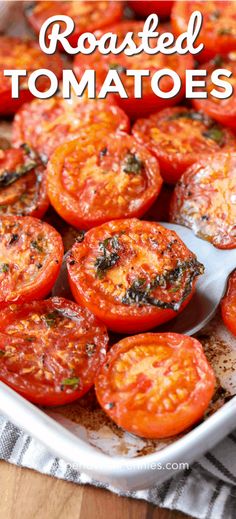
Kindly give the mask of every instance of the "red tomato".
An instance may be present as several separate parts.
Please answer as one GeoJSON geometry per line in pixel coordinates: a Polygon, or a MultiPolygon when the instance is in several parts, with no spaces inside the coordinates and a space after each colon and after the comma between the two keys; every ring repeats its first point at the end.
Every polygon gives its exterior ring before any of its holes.
{"type": "Polygon", "coordinates": [[[165,109],[156,114],[151,115],[148,119],[141,119],[137,120],[133,127],[132,132],[134,136],[141,144],[145,144],[150,151],[156,156],[160,164],[161,174],[164,180],[169,183],[176,183],[187,168],[193,164],[203,155],[207,157],[211,153],[215,153],[221,150],[236,146],[236,139],[234,134],[227,129],[219,125],[212,119],[203,113],[195,110],[180,106],[165,109]]]}
{"type": "Polygon", "coordinates": [[[196,59],[206,60],[210,59],[217,54],[224,54],[236,50],[236,4],[234,0],[219,0],[203,1],[177,0],[174,4],[171,14],[171,20],[174,33],[178,35],[186,31],[191,13],[198,10],[203,14],[203,24],[198,38],[195,44],[195,48],[200,43],[204,44],[205,48],[200,54],[196,54],[196,59]]]}
{"type": "Polygon", "coordinates": [[[225,324],[230,331],[236,336],[236,271],[234,271],[234,273],[230,276],[227,291],[225,296],[221,303],[222,317],[225,324]]]}
{"type": "MultiPolygon", "coordinates": [[[[122,18],[123,10],[122,2],[117,1],[105,0],[95,2],[86,0],[87,1],[41,1],[35,2],[24,10],[28,21],[36,33],[37,35],[39,32],[41,27],[45,20],[52,16],[59,15],[65,15],[71,17],[75,24],[75,31],[67,38],[72,46],[77,46],[78,37],[85,32],[93,32],[98,29],[103,28],[110,24],[118,22],[122,18]]],[[[65,27],[64,22],[59,22],[63,30],[65,27]]],[[[50,34],[51,30],[47,32],[50,34]]]]}
{"type": "Polygon", "coordinates": [[[0,267],[0,307],[6,306],[8,303],[30,301],[44,297],[49,293],[53,286],[59,272],[63,256],[63,250],[62,239],[55,229],[46,223],[31,217],[5,216],[1,216],[0,225],[0,254],[1,258],[0,267]]]}
{"type": "Polygon", "coordinates": [[[180,433],[197,422],[203,415],[207,408],[214,393],[215,381],[214,373],[207,361],[200,342],[191,337],[172,333],[148,333],[123,339],[110,349],[106,361],[99,373],[95,382],[96,394],[99,402],[103,409],[117,425],[138,436],[155,439],[173,436],[180,433]]]}
{"type": "Polygon", "coordinates": [[[175,188],[173,198],[171,203],[170,216],[171,221],[191,228],[199,236],[212,242],[217,248],[228,249],[236,247],[236,205],[235,201],[236,185],[236,152],[232,151],[228,153],[221,152],[200,160],[187,170],[183,175],[175,188]]]}
{"type": "Polygon", "coordinates": [[[175,1],[167,0],[162,1],[154,0],[130,0],[129,2],[128,0],[128,5],[139,15],[143,17],[147,17],[148,15],[153,13],[157,13],[158,15],[159,16],[164,18],[169,16],[173,5],[175,1]]]}
{"type": "Polygon", "coordinates": [[[46,181],[43,168],[34,152],[25,146],[20,149],[8,148],[10,149],[0,150],[0,216],[5,214],[10,215],[17,215],[22,216],[26,215],[41,218],[48,208],[49,204],[46,189],[46,181]]]}
{"type": "Polygon", "coordinates": [[[88,100],[84,97],[80,98],[73,97],[72,100],[65,100],[58,96],[45,100],[36,100],[29,104],[24,105],[20,111],[16,114],[13,125],[13,143],[18,146],[23,142],[27,142],[36,149],[41,156],[43,161],[47,163],[47,160],[58,146],[76,138],[81,134],[81,129],[87,131],[91,124],[97,124],[108,133],[116,131],[129,131],[129,120],[127,116],[121,109],[105,100],[88,100]]]}
{"type": "MultiPolygon", "coordinates": [[[[206,90],[209,96],[205,99],[192,99],[192,104],[197,110],[201,110],[220,123],[230,127],[235,130],[236,128],[236,90],[235,92],[236,84],[236,53],[232,53],[228,57],[223,59],[217,56],[216,58],[208,63],[203,65],[202,68],[207,71],[206,86],[206,90]],[[234,90],[232,95],[226,99],[218,99],[210,95],[210,93],[215,87],[211,80],[211,73],[218,68],[224,68],[232,72],[232,76],[229,78],[224,77],[224,81],[227,81],[232,84],[234,90]]],[[[224,90],[217,86],[217,91],[224,90]]]]}
{"type": "MultiPolygon", "coordinates": [[[[97,84],[101,85],[104,81],[109,70],[113,69],[117,70],[128,95],[128,99],[122,99],[118,94],[116,95],[117,103],[133,118],[146,115],[167,106],[174,105],[178,103],[184,95],[185,83],[185,70],[193,68],[193,57],[189,54],[180,56],[176,54],[168,55],[159,54],[149,55],[143,52],[132,56],[128,56],[122,53],[115,55],[111,53],[102,56],[98,50],[89,55],[76,54],[74,65],[75,74],[80,78],[86,69],[95,69],[96,72],[97,84]],[[180,77],[182,82],[182,86],[179,94],[170,99],[162,99],[156,96],[151,87],[151,79],[155,72],[165,68],[173,69],[180,77]],[[133,70],[150,70],[150,77],[144,77],[143,81],[142,98],[138,99],[134,97],[134,82],[132,77],[126,75],[126,69],[133,70]]],[[[130,31],[134,33],[134,40],[136,45],[140,45],[141,41],[137,33],[143,29],[143,22],[133,21],[124,21],[106,30],[105,32],[112,32],[118,35],[118,43],[125,38],[126,34],[130,31]]],[[[166,76],[160,80],[159,85],[161,90],[166,92],[171,90],[173,86],[173,81],[170,77],[166,76]]],[[[158,32],[170,31],[169,26],[164,25],[158,28],[158,32]]],[[[150,46],[157,46],[157,38],[150,38],[150,46]]],[[[99,38],[105,33],[97,30],[96,36],[99,38]]]]}
{"type": "MultiPolygon", "coordinates": [[[[21,78],[20,83],[20,95],[19,99],[12,99],[11,94],[11,78],[4,76],[3,71],[6,69],[21,69],[25,70],[29,73],[39,69],[49,69],[59,78],[61,77],[63,68],[61,58],[55,54],[49,56],[43,53],[35,41],[31,40],[22,40],[18,38],[14,38],[9,36],[0,36],[0,115],[6,115],[15,113],[20,106],[25,102],[33,99],[33,96],[28,89],[27,82],[27,78],[21,78]]],[[[49,78],[43,77],[38,79],[37,84],[37,88],[42,91],[47,90],[50,85],[49,78]]]]}
{"type": "Polygon", "coordinates": [[[87,229],[113,219],[143,215],[155,200],[161,188],[162,181],[157,160],[143,147],[137,144],[134,138],[125,134],[104,136],[91,126],[89,130],[90,135],[65,144],[58,148],[53,155],[47,167],[47,179],[49,199],[54,208],[62,218],[72,225],[78,228],[87,229]]]}
{"type": "Polygon", "coordinates": [[[166,229],[157,223],[142,221],[135,219],[126,219],[117,221],[111,221],[89,231],[82,242],[74,245],[67,261],[71,289],[76,300],[91,311],[98,317],[112,330],[122,333],[131,333],[150,329],[176,316],[186,305],[193,294],[196,277],[203,272],[203,267],[175,233],[166,229]]]}
{"type": "Polygon", "coordinates": [[[108,340],[106,329],[90,312],[74,303],[62,298],[53,298],[43,301],[36,301],[19,305],[12,305],[1,311],[0,336],[0,379],[29,400],[39,405],[61,405],[77,399],[89,390],[93,384],[98,369],[105,359],[108,340]]]}

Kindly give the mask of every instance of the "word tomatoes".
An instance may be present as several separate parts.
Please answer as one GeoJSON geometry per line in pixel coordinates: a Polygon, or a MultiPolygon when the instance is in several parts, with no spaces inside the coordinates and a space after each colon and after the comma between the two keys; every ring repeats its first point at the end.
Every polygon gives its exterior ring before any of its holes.
{"type": "Polygon", "coordinates": [[[142,221],[135,219],[126,219],[110,222],[88,231],[81,243],[75,243],[67,260],[69,279],[73,295],[77,301],[89,309],[107,325],[112,330],[122,333],[131,333],[150,329],[176,316],[187,304],[193,294],[196,279],[203,271],[203,266],[198,262],[196,257],[184,244],[175,232],[166,229],[157,223],[142,221]]]}
{"type": "Polygon", "coordinates": [[[117,425],[138,436],[156,439],[172,436],[180,433],[201,419],[214,393],[215,379],[213,371],[206,359],[201,345],[195,338],[171,333],[148,333],[123,339],[110,350],[105,363],[102,367],[95,382],[96,393],[99,403],[107,414],[115,421],[117,425]]]}
{"type": "Polygon", "coordinates": [[[70,301],[60,298],[53,298],[43,301],[36,301],[19,305],[12,305],[1,311],[0,336],[0,379],[29,400],[40,405],[61,405],[77,399],[87,392],[93,384],[99,367],[105,360],[108,337],[105,327],[87,310],[70,301]]]}

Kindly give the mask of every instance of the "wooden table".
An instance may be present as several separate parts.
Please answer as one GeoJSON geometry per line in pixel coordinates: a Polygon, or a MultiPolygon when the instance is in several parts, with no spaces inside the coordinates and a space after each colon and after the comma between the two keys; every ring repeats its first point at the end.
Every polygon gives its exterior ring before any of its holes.
{"type": "Polygon", "coordinates": [[[188,519],[188,516],[178,512],[173,512],[155,507],[143,501],[120,497],[107,491],[87,486],[81,486],[68,482],[63,481],[47,476],[42,475],[31,470],[19,468],[4,462],[0,460],[0,487],[1,491],[0,510],[0,519],[111,519],[188,519]]]}

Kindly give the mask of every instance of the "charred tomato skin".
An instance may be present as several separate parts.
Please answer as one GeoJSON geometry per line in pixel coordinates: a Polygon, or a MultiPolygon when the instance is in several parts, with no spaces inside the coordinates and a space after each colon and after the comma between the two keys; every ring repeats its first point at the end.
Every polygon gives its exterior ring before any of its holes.
{"type": "Polygon", "coordinates": [[[234,150],[229,152],[219,152],[206,158],[200,160],[188,169],[182,176],[174,191],[170,206],[170,221],[193,229],[196,234],[209,241],[215,246],[222,249],[231,249],[236,247],[236,206],[234,201],[236,185],[236,154],[234,150]]]}
{"type": "Polygon", "coordinates": [[[0,245],[1,257],[4,258],[4,262],[0,263],[0,309],[12,303],[21,303],[43,298],[49,294],[56,280],[62,263],[63,253],[63,248],[62,239],[59,233],[50,225],[35,218],[27,216],[2,216],[0,220],[0,245]]]}
{"type": "Polygon", "coordinates": [[[231,333],[236,336],[236,271],[234,271],[229,278],[227,290],[225,295],[221,303],[221,310],[222,316],[224,323],[231,333]]]}
{"type": "Polygon", "coordinates": [[[208,363],[199,341],[191,337],[173,333],[147,333],[125,338],[112,347],[96,379],[95,386],[97,399],[103,409],[117,425],[131,433],[145,438],[156,439],[174,436],[182,432],[201,419],[209,404],[214,392],[215,382],[214,372],[208,363]]]}
{"type": "Polygon", "coordinates": [[[213,119],[202,112],[182,106],[165,109],[144,119],[138,119],[135,123],[132,129],[133,135],[140,143],[144,145],[155,155],[159,162],[162,176],[165,182],[171,184],[175,184],[180,178],[186,169],[199,160],[199,156],[207,156],[222,150],[233,149],[236,143],[236,139],[234,133],[219,124],[213,119]]]}
{"type": "Polygon", "coordinates": [[[48,406],[63,405],[79,398],[83,395],[92,387],[96,375],[100,366],[105,360],[108,337],[106,329],[89,311],[66,299],[54,297],[43,301],[35,301],[28,303],[11,305],[7,308],[1,311],[0,338],[0,379],[27,399],[36,404],[48,406]]]}
{"type": "Polygon", "coordinates": [[[137,143],[133,137],[125,134],[101,135],[101,131],[97,133],[97,126],[91,126],[86,135],[57,148],[47,166],[47,178],[48,194],[52,205],[61,217],[76,228],[89,229],[110,220],[128,217],[140,217],[145,213],[156,199],[162,186],[162,179],[160,175],[158,162],[145,148],[137,143]]]}
{"type": "Polygon", "coordinates": [[[203,272],[203,267],[175,233],[166,229],[154,222],[146,222],[133,218],[122,220],[112,221],[92,229],[87,232],[82,242],[74,245],[67,259],[67,265],[71,290],[76,301],[90,310],[111,330],[122,333],[133,333],[149,330],[171,319],[184,309],[193,295],[197,276],[203,272]]]}

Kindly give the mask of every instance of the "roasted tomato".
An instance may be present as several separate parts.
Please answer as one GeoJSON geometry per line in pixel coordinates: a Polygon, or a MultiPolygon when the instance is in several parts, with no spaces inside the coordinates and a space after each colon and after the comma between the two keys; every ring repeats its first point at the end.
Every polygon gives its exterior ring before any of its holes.
{"type": "Polygon", "coordinates": [[[26,146],[19,149],[11,148],[3,150],[0,149],[0,216],[4,214],[24,216],[25,215],[41,218],[48,208],[49,204],[46,188],[46,180],[43,167],[37,157],[35,153],[26,146]]]}
{"type": "Polygon", "coordinates": [[[215,381],[214,373],[207,361],[200,342],[191,337],[172,333],[148,333],[123,339],[111,348],[106,360],[99,373],[95,382],[96,395],[101,406],[117,425],[138,436],[155,439],[172,436],[180,433],[201,419],[214,393],[215,381]]]}
{"type": "Polygon", "coordinates": [[[124,131],[129,131],[129,120],[126,114],[118,107],[105,100],[88,100],[74,97],[68,101],[58,96],[45,100],[36,100],[30,104],[25,104],[15,117],[13,127],[13,141],[15,145],[19,145],[25,141],[36,149],[45,163],[58,146],[76,138],[80,135],[82,129],[87,130],[91,124],[98,124],[107,134],[117,130],[124,131]]]}
{"type": "Polygon", "coordinates": [[[83,241],[74,245],[67,261],[70,285],[75,299],[94,313],[112,330],[123,333],[131,333],[150,329],[176,316],[186,305],[193,294],[196,277],[203,272],[203,267],[175,233],[166,229],[159,224],[135,219],[126,219],[107,223],[88,231],[83,241]]]}
{"type": "Polygon", "coordinates": [[[234,0],[230,1],[231,0],[199,1],[179,0],[174,2],[174,4],[171,15],[171,19],[174,32],[178,35],[186,31],[191,13],[197,10],[203,14],[203,24],[198,38],[195,44],[203,43],[205,48],[201,53],[196,55],[196,59],[211,59],[217,53],[221,53],[225,54],[236,50],[236,4],[234,0]]]}
{"type": "Polygon", "coordinates": [[[235,135],[229,130],[221,126],[202,112],[200,112],[181,106],[164,109],[156,114],[151,115],[148,119],[138,119],[133,127],[132,132],[137,140],[141,143],[146,145],[151,152],[158,158],[161,170],[161,174],[164,180],[169,183],[176,183],[187,168],[193,164],[203,155],[207,156],[211,153],[215,153],[226,148],[235,147],[236,143],[235,135]]]}
{"type": "Polygon", "coordinates": [[[30,301],[45,297],[51,290],[59,272],[63,256],[63,250],[62,239],[56,230],[49,225],[35,218],[30,217],[6,216],[1,216],[0,223],[0,254],[1,258],[0,267],[0,308],[10,303],[30,301]]]}
{"type": "MultiPolygon", "coordinates": [[[[117,1],[105,0],[95,2],[86,0],[87,1],[42,1],[34,2],[33,5],[26,6],[25,13],[28,21],[36,33],[38,34],[42,25],[49,17],[57,15],[66,15],[72,18],[75,24],[75,28],[72,34],[67,37],[68,40],[72,46],[76,46],[78,38],[83,32],[92,32],[98,29],[103,28],[110,24],[118,22],[121,18],[123,13],[123,7],[122,2],[117,1]]],[[[64,22],[59,22],[63,30],[65,27],[64,22]]],[[[52,33],[48,30],[48,34],[52,33]]]]}
{"type": "Polygon", "coordinates": [[[157,160],[144,147],[137,144],[134,138],[125,134],[121,135],[100,136],[96,126],[94,131],[92,125],[89,130],[91,136],[82,137],[61,146],[56,150],[48,164],[47,173],[48,194],[51,203],[60,216],[72,225],[78,228],[87,229],[113,219],[143,215],[155,200],[161,188],[162,181],[157,160]]]}
{"type": "Polygon", "coordinates": [[[162,1],[160,0],[144,0],[130,0],[129,2],[128,0],[128,5],[139,15],[143,17],[147,17],[150,14],[155,13],[159,16],[164,18],[169,16],[173,5],[175,1],[167,0],[162,1]]]}
{"type": "MultiPolygon", "coordinates": [[[[213,60],[208,63],[203,65],[202,68],[207,71],[206,86],[206,90],[209,96],[205,99],[192,99],[192,104],[197,110],[201,110],[222,124],[230,127],[235,130],[236,128],[236,57],[236,53],[232,53],[224,59],[218,56],[213,60]],[[232,72],[232,76],[229,78],[224,77],[224,81],[229,81],[232,85],[234,90],[232,95],[226,99],[217,99],[210,94],[215,87],[211,80],[211,73],[218,68],[224,68],[232,72]]],[[[218,92],[224,89],[217,87],[218,92]]]]}
{"type": "Polygon", "coordinates": [[[236,271],[234,271],[234,273],[230,276],[227,290],[226,294],[221,303],[222,317],[225,324],[230,331],[236,336],[236,271]]]}
{"type": "MultiPolygon", "coordinates": [[[[125,99],[116,94],[117,103],[133,118],[146,115],[159,110],[164,107],[177,104],[184,94],[185,82],[185,70],[193,68],[193,59],[190,54],[178,56],[177,54],[167,55],[160,54],[148,55],[143,52],[132,56],[128,56],[122,53],[115,55],[111,53],[102,56],[98,50],[89,55],[76,54],[74,65],[75,74],[80,78],[86,69],[95,69],[96,73],[97,83],[101,85],[104,81],[110,69],[117,70],[129,98],[125,99]],[[157,96],[153,91],[151,85],[151,79],[156,71],[167,68],[177,72],[182,82],[182,86],[178,95],[170,99],[163,99],[157,96]],[[131,70],[150,70],[150,77],[143,77],[142,98],[138,99],[134,97],[134,78],[126,75],[126,69],[131,70]]],[[[143,30],[143,22],[129,21],[125,21],[121,23],[109,28],[109,32],[117,34],[118,38],[118,43],[123,40],[128,32],[133,32],[136,45],[140,45],[141,41],[137,33],[143,30]]],[[[159,86],[162,91],[170,91],[173,87],[173,81],[169,76],[165,76],[160,79],[159,86]]],[[[157,28],[159,32],[167,31],[171,30],[169,26],[164,25],[157,28]]],[[[157,39],[153,37],[150,40],[149,44],[156,47],[157,43],[157,39]]],[[[97,30],[96,37],[100,37],[105,33],[97,30]]]]}
{"type": "Polygon", "coordinates": [[[176,186],[171,203],[170,216],[171,221],[191,228],[198,235],[203,238],[212,242],[217,248],[228,249],[236,247],[236,152],[233,151],[228,153],[221,152],[203,159],[196,163],[185,172],[176,186]]]}
{"type": "MultiPolygon", "coordinates": [[[[6,115],[15,113],[18,108],[25,102],[33,99],[33,96],[28,89],[27,82],[27,78],[21,78],[20,83],[20,94],[19,99],[12,99],[11,94],[11,78],[4,76],[3,71],[6,69],[21,69],[25,70],[29,73],[39,69],[50,69],[59,79],[62,74],[62,62],[60,57],[56,54],[48,56],[42,52],[40,48],[34,40],[24,40],[7,36],[0,36],[0,115],[6,115]]],[[[42,91],[46,90],[50,85],[49,79],[45,76],[37,80],[37,88],[42,91]]]]}
{"type": "Polygon", "coordinates": [[[93,384],[98,369],[105,359],[108,337],[105,326],[98,321],[89,311],[63,298],[53,298],[43,301],[36,301],[19,305],[12,305],[1,311],[0,336],[0,379],[29,400],[40,405],[61,405],[77,399],[89,390],[93,384]]]}

